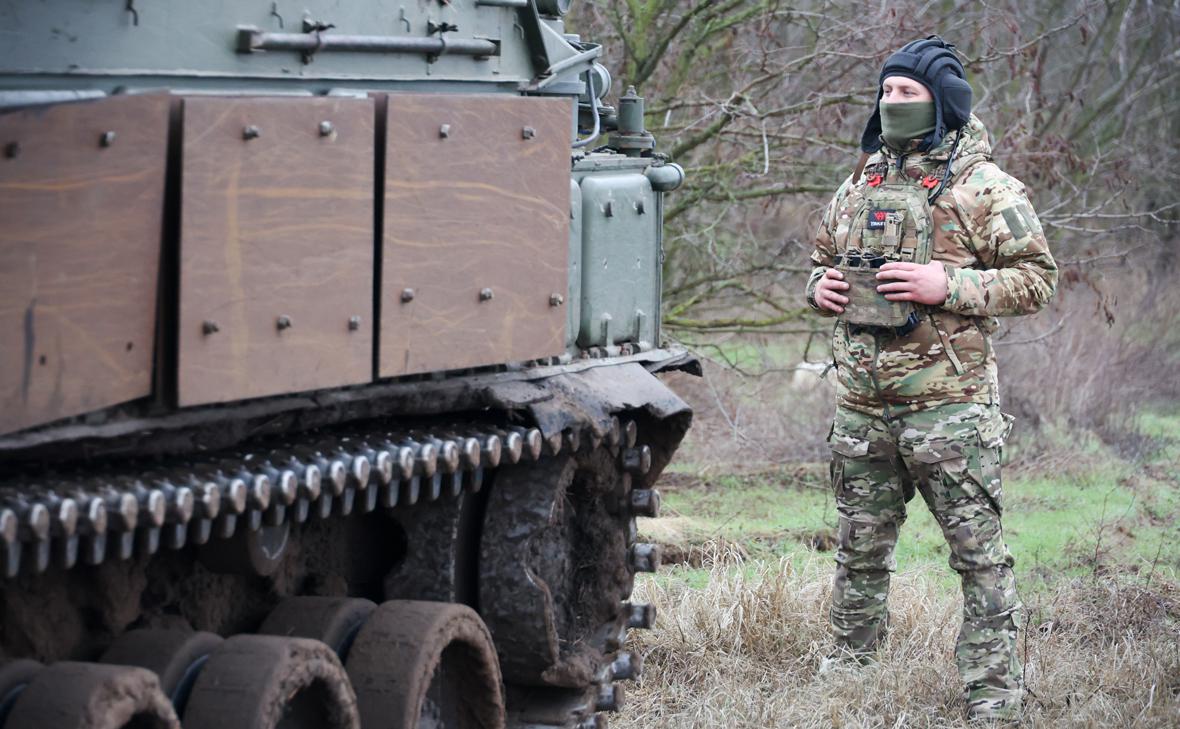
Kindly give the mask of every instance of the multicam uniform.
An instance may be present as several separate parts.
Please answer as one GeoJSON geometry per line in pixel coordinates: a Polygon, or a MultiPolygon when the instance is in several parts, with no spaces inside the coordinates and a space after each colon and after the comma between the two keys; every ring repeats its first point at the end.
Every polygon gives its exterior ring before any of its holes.
{"type": "MultiPolygon", "coordinates": [[[[996,363],[990,340],[998,316],[1029,314],[1039,310],[1055,292],[1057,272],[1041,227],[1020,183],[993,164],[986,130],[974,115],[963,128],[950,183],[932,204],[933,232],[932,259],[945,264],[949,294],[942,306],[917,306],[918,326],[900,336],[890,329],[836,324],[833,342],[839,405],[830,437],[833,481],[839,512],[839,543],[830,616],[837,641],[858,653],[872,650],[888,624],[886,602],[898,533],[916,489],[940,524],[951,551],[950,566],[962,575],[964,618],[954,655],[968,690],[968,709],[981,716],[1005,716],[1019,709],[1023,673],[1016,652],[1016,612],[1020,607],[1012,571],[1013,561],[1002,536],[1001,448],[1011,420],[1000,412],[996,363]]],[[[885,146],[870,158],[859,181],[845,180],[828,207],[818,231],[806,299],[815,309],[815,285],[848,245],[850,224],[880,181],[910,180],[915,185],[941,178],[955,138],[952,133],[931,151],[903,156],[885,146]]]]}

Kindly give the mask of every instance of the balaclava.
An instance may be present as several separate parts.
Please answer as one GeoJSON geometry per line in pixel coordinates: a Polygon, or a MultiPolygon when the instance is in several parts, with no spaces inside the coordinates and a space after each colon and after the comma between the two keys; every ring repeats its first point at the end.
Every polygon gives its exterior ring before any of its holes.
{"type": "Polygon", "coordinates": [[[908,149],[907,144],[910,140],[922,140],[935,129],[936,123],[935,105],[933,101],[916,101],[918,102],[882,103],[880,107],[881,138],[886,144],[895,149],[908,149]]]}
{"type": "Polygon", "coordinates": [[[961,128],[970,119],[972,90],[966,79],[962,64],[952,50],[954,47],[935,35],[922,40],[912,41],[891,55],[883,65],[879,77],[877,101],[862,135],[861,149],[869,154],[881,148],[881,85],[888,76],[902,76],[920,82],[931,91],[935,113],[933,129],[922,137],[917,149],[925,152],[938,145],[949,131],[961,128]]]}

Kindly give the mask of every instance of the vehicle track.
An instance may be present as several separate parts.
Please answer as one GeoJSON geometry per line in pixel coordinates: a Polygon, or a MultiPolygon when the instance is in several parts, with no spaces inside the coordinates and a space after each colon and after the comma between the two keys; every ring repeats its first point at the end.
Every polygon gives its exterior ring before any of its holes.
{"type": "Polygon", "coordinates": [[[355,426],[195,456],[18,474],[0,484],[0,542],[7,579],[0,586],[6,613],[5,652],[48,661],[12,660],[0,667],[0,729],[25,726],[102,728],[189,727],[406,727],[412,714],[422,727],[599,727],[623,702],[622,682],[639,674],[640,660],[622,649],[629,629],[652,627],[652,606],[627,604],[634,574],[658,567],[658,549],[635,542],[634,516],[655,516],[660,498],[650,486],[651,449],[640,441],[636,420],[623,415],[600,437],[589,428],[570,427],[547,438],[537,428],[493,423],[458,425],[432,423],[400,430],[355,426]],[[453,525],[472,508],[482,518],[476,610],[461,604],[300,593],[357,591],[384,598],[373,575],[404,574],[414,555],[453,549],[458,540],[414,544],[405,533],[398,557],[401,573],[379,558],[366,578],[329,573],[328,579],[286,574],[322,546],[325,559],[350,529],[389,529],[381,515],[415,514],[405,522],[430,525],[419,510],[434,509],[453,525]],[[108,603],[49,608],[76,584],[104,584],[108,603]],[[189,567],[199,574],[162,591],[152,587],[161,573],[173,576],[189,567]],[[59,635],[10,634],[41,623],[64,626],[59,635]],[[539,587],[536,595],[517,589],[524,578],[539,587]],[[90,631],[96,610],[103,629],[90,631]],[[52,621],[74,609],[81,617],[52,621]],[[296,593],[276,603],[275,593],[296,593]]]}

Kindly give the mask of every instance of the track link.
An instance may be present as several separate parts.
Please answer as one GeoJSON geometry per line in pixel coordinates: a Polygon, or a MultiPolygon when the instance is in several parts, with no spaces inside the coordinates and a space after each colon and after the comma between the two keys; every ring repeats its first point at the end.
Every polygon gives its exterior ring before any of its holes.
{"type": "MultiPolygon", "coordinates": [[[[502,425],[435,425],[419,428],[354,427],[266,442],[257,446],[174,458],[164,463],[126,463],[10,477],[0,482],[0,565],[6,578],[155,555],[158,551],[197,546],[200,554],[243,540],[257,542],[266,558],[248,566],[260,575],[282,558],[287,527],[313,519],[327,519],[443,501],[479,492],[498,469],[607,450],[620,475],[609,502],[623,524],[628,575],[659,568],[658,548],[635,542],[634,517],[657,515],[660,495],[652,488],[631,486],[646,479],[653,462],[649,447],[639,444],[635,420],[615,418],[604,435],[573,427],[547,437],[537,428],[502,425]]],[[[598,659],[581,686],[515,690],[507,692],[507,727],[554,727],[585,729],[606,726],[606,713],[622,709],[623,682],[639,676],[642,658],[623,650],[628,630],[652,627],[653,606],[621,602],[589,637],[597,646],[598,659]]],[[[208,633],[161,637],[144,628],[125,632],[103,660],[145,666],[159,674],[162,690],[151,701],[165,695],[181,717],[194,690],[210,691],[196,684],[199,669],[218,648],[220,638],[208,633]]],[[[341,658],[359,628],[359,621],[328,645],[341,658]]],[[[5,688],[10,707],[29,683],[28,676],[5,688]]],[[[277,632],[267,624],[293,624],[294,618],[277,618],[262,626],[262,633],[277,632]]],[[[337,685],[334,705],[348,705],[348,692],[337,685]]],[[[259,656],[284,653],[276,645],[259,647],[259,656]]],[[[107,675],[98,668],[83,674],[107,675]]]]}
{"type": "MultiPolygon", "coordinates": [[[[241,531],[331,517],[438,500],[445,495],[479,491],[491,468],[541,458],[544,440],[538,429],[512,426],[479,428],[457,426],[426,430],[346,429],[285,441],[275,441],[258,448],[230,450],[174,459],[165,465],[132,463],[11,477],[0,481],[0,572],[8,579],[24,573],[44,573],[53,563],[65,569],[119,559],[230,538],[241,531]]],[[[572,435],[548,439],[544,453],[559,453],[572,435]]]]}

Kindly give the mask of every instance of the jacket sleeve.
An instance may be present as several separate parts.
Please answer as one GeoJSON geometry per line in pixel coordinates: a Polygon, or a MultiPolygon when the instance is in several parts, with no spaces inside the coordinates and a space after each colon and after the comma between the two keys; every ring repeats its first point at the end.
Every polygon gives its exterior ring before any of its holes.
{"type": "Polygon", "coordinates": [[[815,239],[815,246],[810,258],[814,266],[809,277],[806,288],[806,300],[809,306],[823,316],[836,316],[835,312],[819,307],[815,299],[815,290],[819,281],[824,275],[827,268],[835,265],[836,254],[835,233],[836,224],[835,217],[850,183],[850,177],[840,187],[828,205],[822,218],[815,239]]]}
{"type": "Polygon", "coordinates": [[[983,164],[953,191],[970,247],[978,261],[972,269],[946,266],[948,293],[942,308],[967,316],[1006,316],[1030,314],[1040,310],[1052,297],[1057,287],[1058,269],[1050,251],[1041,225],[1019,181],[1000,171],[994,164],[983,164]]]}

